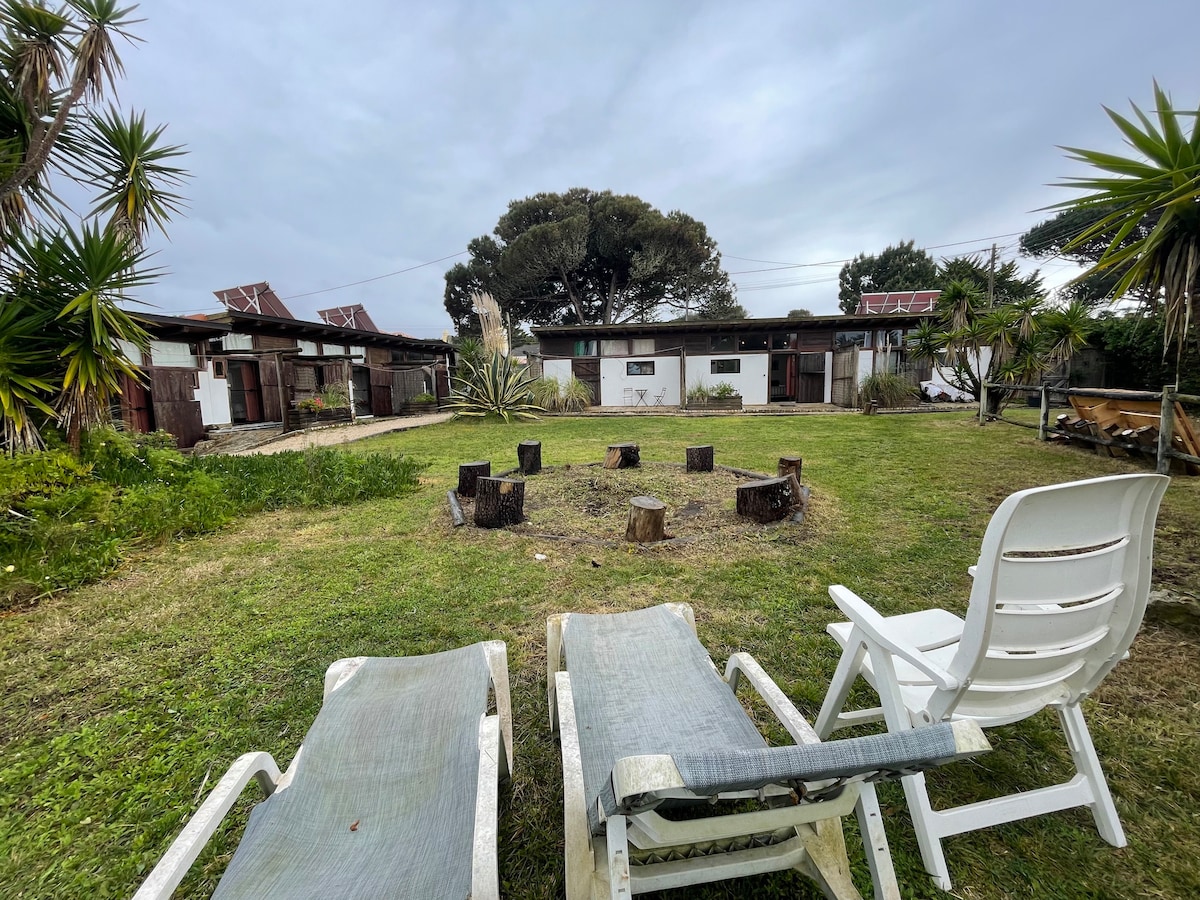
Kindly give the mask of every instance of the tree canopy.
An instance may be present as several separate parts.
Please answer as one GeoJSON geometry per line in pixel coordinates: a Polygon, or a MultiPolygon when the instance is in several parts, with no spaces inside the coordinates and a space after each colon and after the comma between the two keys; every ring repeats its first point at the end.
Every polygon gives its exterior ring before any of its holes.
{"type": "Polygon", "coordinates": [[[39,2],[8,1],[0,11],[0,264],[0,446],[7,452],[39,448],[46,424],[63,426],[72,445],[77,446],[81,430],[108,419],[110,399],[120,392],[121,377],[140,377],[137,362],[126,355],[128,344],[145,346],[146,334],[122,305],[132,290],[156,279],[156,270],[146,268],[142,241],[151,227],[161,229],[183,201],[170,190],[185,177],[171,162],[184,151],[161,142],[163,128],[148,127],[141,113],[123,114],[113,106],[100,107],[103,96],[113,91],[122,67],[113,42],[118,36],[132,40],[133,7],[119,8],[114,0],[69,0],[53,11],[39,2]],[[93,206],[80,226],[69,224],[79,215],[59,199],[50,175],[69,178],[93,194],[93,206]]]}
{"type": "Polygon", "coordinates": [[[936,287],[937,263],[926,251],[915,248],[913,239],[887,248],[877,255],[860,254],[844,265],[839,274],[839,306],[845,314],[854,314],[863,293],[929,289],[936,287]]]}
{"type": "Polygon", "coordinates": [[[511,320],[536,324],[615,324],[631,321],[654,321],[663,308],[711,318],[726,318],[738,310],[732,285],[722,266],[716,244],[702,223],[677,210],[664,214],[636,196],[573,187],[564,193],[543,193],[511,202],[492,232],[468,243],[469,261],[455,265],[446,274],[445,307],[460,334],[473,331],[472,295],[482,292],[492,293],[511,320]]]}

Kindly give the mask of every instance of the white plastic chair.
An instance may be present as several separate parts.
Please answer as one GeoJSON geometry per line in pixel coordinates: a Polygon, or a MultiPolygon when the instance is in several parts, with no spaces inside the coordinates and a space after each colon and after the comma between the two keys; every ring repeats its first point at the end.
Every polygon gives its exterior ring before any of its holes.
{"type": "Polygon", "coordinates": [[[883,718],[890,733],[947,720],[972,719],[984,728],[1019,721],[1048,706],[1056,709],[1078,773],[1067,782],[941,811],[932,808],[921,773],[901,779],[926,868],[940,887],[948,890],[951,883],[940,841],[944,837],[1076,806],[1090,807],[1101,837],[1114,846],[1125,846],[1124,834],[1079,705],[1126,654],[1142,621],[1149,593],[1155,520],[1169,478],[1150,474],[1114,476],[1020,491],[1007,498],[992,517],[984,537],[965,620],[940,608],[885,618],[843,585],[831,586],[830,595],[850,621],[827,626],[844,651],[815,725],[822,740],[837,728],[883,718]],[[880,708],[842,712],[852,683],[861,674],[880,695],[880,708]]]}

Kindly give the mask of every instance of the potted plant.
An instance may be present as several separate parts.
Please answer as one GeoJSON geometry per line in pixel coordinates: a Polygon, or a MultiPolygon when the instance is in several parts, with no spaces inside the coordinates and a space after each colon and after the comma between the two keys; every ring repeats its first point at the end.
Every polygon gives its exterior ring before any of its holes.
{"type": "Polygon", "coordinates": [[[296,426],[300,428],[311,427],[315,425],[349,421],[351,417],[348,394],[344,386],[339,383],[327,385],[322,391],[309,397],[303,398],[295,403],[295,412],[296,426]]]}
{"type": "Polygon", "coordinates": [[[438,407],[438,400],[434,394],[427,392],[423,392],[412,397],[405,401],[403,405],[403,411],[407,414],[421,414],[435,412],[438,407]]]}
{"type": "Polygon", "coordinates": [[[697,383],[688,389],[686,398],[688,408],[700,409],[741,410],[743,406],[743,399],[731,382],[723,381],[712,385],[697,383]]]}

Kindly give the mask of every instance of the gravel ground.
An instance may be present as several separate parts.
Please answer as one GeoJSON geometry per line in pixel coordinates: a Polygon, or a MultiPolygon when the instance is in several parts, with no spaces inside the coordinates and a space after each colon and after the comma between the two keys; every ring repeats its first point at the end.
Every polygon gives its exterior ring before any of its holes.
{"type": "Polygon", "coordinates": [[[361,423],[323,427],[285,435],[256,447],[235,451],[230,455],[272,454],[289,450],[301,450],[313,446],[326,446],[346,443],[375,435],[445,422],[452,418],[452,413],[441,412],[428,415],[377,419],[371,419],[361,423]]]}

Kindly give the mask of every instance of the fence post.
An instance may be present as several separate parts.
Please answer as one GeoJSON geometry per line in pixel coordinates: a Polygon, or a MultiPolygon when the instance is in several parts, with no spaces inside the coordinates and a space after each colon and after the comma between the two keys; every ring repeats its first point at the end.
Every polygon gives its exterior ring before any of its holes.
{"type": "Polygon", "coordinates": [[[1170,464],[1170,457],[1167,455],[1172,446],[1174,427],[1174,405],[1171,393],[1172,385],[1164,385],[1162,392],[1161,414],[1158,439],[1156,473],[1164,475],[1169,474],[1170,464]]]}
{"type": "Polygon", "coordinates": [[[1047,434],[1049,411],[1048,386],[1043,383],[1041,387],[1041,408],[1038,432],[1038,439],[1041,441],[1047,441],[1047,434]]]}
{"type": "Polygon", "coordinates": [[[988,386],[985,381],[981,381],[980,386],[979,413],[979,425],[982,426],[985,424],[985,410],[987,405],[988,395],[988,386]]]}

